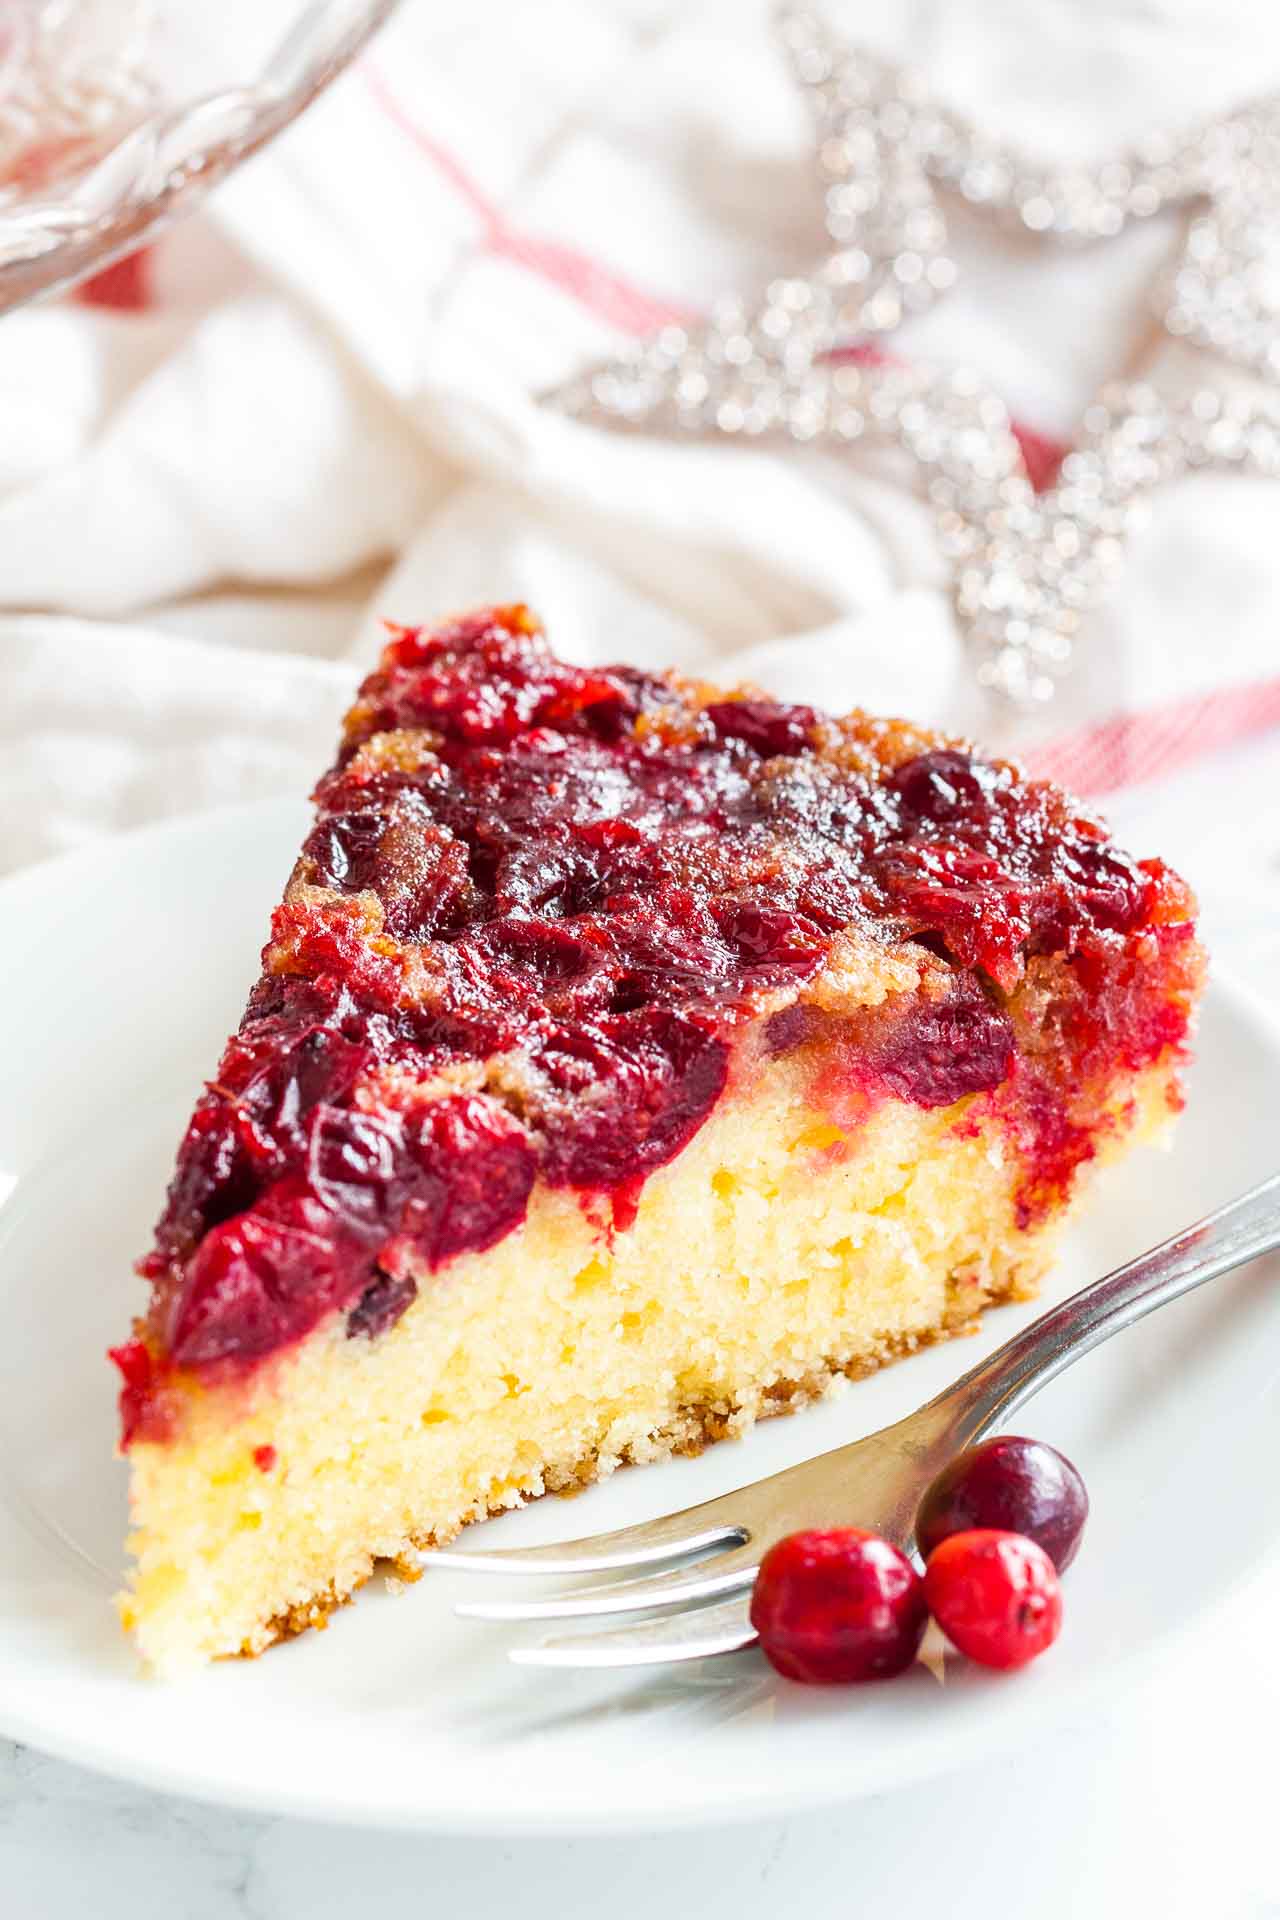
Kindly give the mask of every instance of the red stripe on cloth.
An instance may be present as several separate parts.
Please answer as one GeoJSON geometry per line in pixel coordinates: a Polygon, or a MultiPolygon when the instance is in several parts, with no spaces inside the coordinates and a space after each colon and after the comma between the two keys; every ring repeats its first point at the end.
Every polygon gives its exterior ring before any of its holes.
{"type": "MultiPolygon", "coordinates": [[[[395,96],[377,67],[367,59],[361,68],[371,94],[387,117],[448,180],[482,225],[486,248],[555,286],[613,328],[643,337],[667,325],[693,325],[704,317],[693,308],[645,292],[611,268],[579,249],[524,233],[511,224],[451,152],[415,122],[395,96]]],[[[1038,493],[1047,490],[1053,483],[1070,446],[1015,420],[1010,427],[1018,440],[1031,484],[1038,493]]],[[[861,343],[835,350],[830,357],[875,365],[894,359],[873,346],[861,343]]]]}
{"type": "Polygon", "coordinates": [[[82,304],[122,311],[140,311],[150,306],[154,296],[152,247],[144,246],[125,256],[81,283],[74,290],[74,298],[82,304]]]}
{"type": "Polygon", "coordinates": [[[1201,757],[1280,727],[1280,682],[1279,678],[1219,690],[1140,712],[1115,715],[1106,722],[1030,749],[1022,757],[1031,771],[1086,794],[1095,795],[1164,778],[1201,757]]]}
{"type": "Polygon", "coordinates": [[[1070,444],[1044,434],[1016,420],[1010,422],[1011,431],[1019,444],[1029,481],[1037,494],[1045,493],[1055,484],[1063,461],[1071,449],[1070,444]]]}
{"type": "Polygon", "coordinates": [[[386,116],[438,170],[470,208],[481,226],[486,249],[553,285],[610,326],[642,336],[669,324],[687,324],[698,318],[691,309],[643,291],[604,263],[577,249],[527,233],[512,224],[456,158],[409,116],[373,63],[367,60],[361,68],[372,96],[386,116]]]}
{"type": "Polygon", "coordinates": [[[498,210],[449,151],[410,118],[388,86],[376,65],[366,59],[361,65],[361,71],[368,89],[383,113],[431,162],[470,207],[485,228],[491,231],[501,224],[498,210]]]}
{"type": "Polygon", "coordinates": [[[643,337],[669,325],[686,326],[696,324],[702,317],[693,310],[644,292],[603,264],[576,249],[531,237],[506,226],[490,239],[490,251],[509,260],[555,286],[605,322],[619,330],[643,337]]]}

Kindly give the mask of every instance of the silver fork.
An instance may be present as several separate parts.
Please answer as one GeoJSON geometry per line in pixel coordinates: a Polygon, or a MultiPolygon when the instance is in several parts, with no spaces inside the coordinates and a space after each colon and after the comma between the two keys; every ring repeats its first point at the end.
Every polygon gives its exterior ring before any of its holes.
{"type": "Polygon", "coordinates": [[[623,1667],[683,1661],[741,1650],[756,1639],[748,1618],[749,1592],[762,1556],[775,1541],[800,1528],[858,1522],[910,1550],[918,1501],[937,1472],[960,1450],[1001,1425],[1036,1392],[1086,1353],[1160,1306],[1280,1246],[1280,1174],[1276,1176],[1049,1310],[912,1415],[864,1438],[718,1498],[651,1522],[556,1545],[504,1551],[453,1548],[433,1550],[426,1563],[485,1572],[545,1575],[629,1574],[681,1562],[655,1577],[628,1578],[544,1599],[463,1603],[455,1611],[465,1617],[504,1621],[595,1620],[640,1613],[650,1617],[624,1627],[513,1648],[509,1657],[522,1664],[564,1667],[623,1667]]]}

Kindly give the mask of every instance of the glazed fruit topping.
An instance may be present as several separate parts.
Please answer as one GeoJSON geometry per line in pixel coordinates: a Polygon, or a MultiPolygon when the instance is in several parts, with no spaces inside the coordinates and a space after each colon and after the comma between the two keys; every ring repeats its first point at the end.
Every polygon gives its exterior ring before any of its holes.
{"type": "Polygon", "coordinates": [[[319,1104],[310,1111],[303,1171],[287,1173],[264,1188],[254,1207],[210,1228],[192,1257],[181,1285],[173,1291],[163,1332],[166,1350],[179,1365],[197,1365],[234,1355],[250,1359],[295,1340],[331,1308],[353,1306],[348,1331],[372,1336],[394,1323],[417,1289],[393,1269],[406,1242],[433,1268],[463,1249],[481,1250],[499,1240],[523,1217],[536,1162],[526,1132],[495,1103],[461,1094],[431,1103],[419,1117],[381,1117],[319,1104]]]}
{"type": "Polygon", "coordinates": [[[1088,1514],[1088,1497],[1082,1478],[1070,1461],[1046,1443],[1016,1436],[998,1436],[960,1454],[931,1484],[920,1504],[916,1528],[918,1549],[927,1561],[950,1535],[977,1529],[994,1529],[1026,1535],[1044,1550],[1060,1575],[1076,1556],[1088,1514]]]}
{"type": "Polygon", "coordinates": [[[773,1546],[763,1558],[752,1594],[750,1617],[764,1653],[778,1672],[791,1679],[815,1684],[868,1681],[898,1674],[914,1661],[928,1620],[922,1578],[901,1551],[876,1535],[853,1527],[797,1532],[773,1546]]]}
{"type": "MultiPolygon", "coordinates": [[[[1059,953],[1106,1003],[1087,1032],[1068,1005],[1060,1018],[1063,1059],[1119,1052],[1130,1066],[1179,1041],[1186,1011],[1143,992],[1133,937],[1173,943],[1187,934],[1191,902],[1159,865],[1136,866],[1055,791],[957,748],[918,750],[902,731],[758,698],[710,702],[679,684],[627,669],[579,668],[557,660],[523,608],[488,610],[433,633],[398,628],[350,715],[343,753],[317,790],[317,820],[273,929],[261,981],[187,1132],[145,1273],[156,1286],[145,1344],[154,1368],[255,1360],[340,1309],[354,1337],[385,1332],[413,1296],[408,1271],[491,1245],[521,1220],[534,1177],[613,1201],[614,1225],[632,1213],[641,1183],[685,1146],[725,1089],[735,1031],[767,997],[800,990],[824,965],[833,937],[852,924],[874,941],[917,940],[944,986],[848,1040],[846,1075],[862,1087],[934,1108],[1004,1084],[1015,1066],[1014,1027],[1003,998],[1037,954],[1059,953]]],[[[1028,1076],[1026,1154],[1037,1153],[1045,1193],[1091,1148],[1070,1131],[1061,1092],[1028,1076]]],[[[777,1045],[803,1045],[803,1016],[777,1045]]]]}
{"type": "Polygon", "coordinates": [[[1050,1646],[1059,1634],[1062,1618],[1061,1592],[1053,1563],[1041,1547],[1021,1534],[995,1529],[977,1529],[950,1535],[935,1550],[927,1564],[923,1585],[929,1610],[953,1645],[975,1662],[998,1670],[1022,1667],[1050,1646]]]}

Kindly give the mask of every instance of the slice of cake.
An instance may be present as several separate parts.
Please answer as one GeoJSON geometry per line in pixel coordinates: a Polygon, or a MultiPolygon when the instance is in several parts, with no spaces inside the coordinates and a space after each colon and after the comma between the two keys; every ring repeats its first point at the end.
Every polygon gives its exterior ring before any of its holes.
{"type": "Polygon", "coordinates": [[[149,1257],[150,1309],[118,1352],[137,1564],[123,1616],[156,1667],[249,1650],[324,1619],[385,1558],[402,1562],[484,1515],[728,1433],[972,1324],[984,1304],[1033,1293],[1085,1170],[1169,1122],[1202,969],[1190,894],[1159,861],[1134,862],[1063,793],[952,741],[856,713],[846,719],[626,668],[582,669],[556,660],[526,609],[513,606],[394,636],[351,712],[240,1026],[194,1110],[149,1257]]]}

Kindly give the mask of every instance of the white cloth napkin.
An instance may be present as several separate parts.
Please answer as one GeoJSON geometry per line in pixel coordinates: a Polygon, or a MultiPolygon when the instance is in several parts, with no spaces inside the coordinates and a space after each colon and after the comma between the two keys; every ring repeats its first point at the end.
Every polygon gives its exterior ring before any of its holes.
{"type": "MultiPolygon", "coordinates": [[[[925,510],[902,480],[863,458],[618,437],[565,421],[537,402],[540,391],[676,313],[704,310],[715,292],[807,265],[823,247],[807,117],[770,33],[765,0],[553,0],[518,10],[493,0],[408,0],[358,68],[150,256],[147,305],[126,313],[69,301],[26,310],[0,328],[0,831],[0,868],[169,812],[306,786],[327,758],[337,713],[378,643],[378,616],[417,622],[472,601],[527,598],[571,656],[700,667],[834,705],[857,703],[972,725],[975,701],[925,510]]],[[[1095,789],[1190,761],[1198,743],[1260,728],[1272,710],[1229,691],[1280,676],[1280,492],[1262,481],[1207,475],[1162,492],[1052,727],[1075,734],[1061,768],[1095,789]],[[1116,711],[1149,716],[1101,739],[1091,729],[1116,711]]],[[[955,0],[868,11],[830,0],[832,20],[912,59],[985,126],[1054,156],[1092,155],[1280,82],[1280,19],[1244,0],[1110,0],[955,0]]],[[[958,223],[961,285],[893,350],[975,362],[1030,426],[1064,438],[1099,380],[1163,356],[1150,324],[1149,285],[1180,232],[1173,216],[1089,250],[1034,249],[969,218],[958,223]]],[[[1280,924],[1277,867],[1263,874],[1269,840],[1249,869],[1280,924]]],[[[1158,825],[1176,820],[1179,783],[1166,783],[1158,825]]]]}

